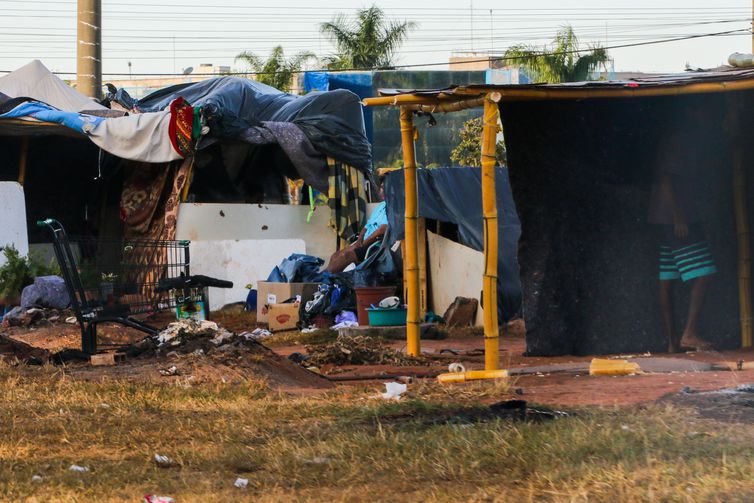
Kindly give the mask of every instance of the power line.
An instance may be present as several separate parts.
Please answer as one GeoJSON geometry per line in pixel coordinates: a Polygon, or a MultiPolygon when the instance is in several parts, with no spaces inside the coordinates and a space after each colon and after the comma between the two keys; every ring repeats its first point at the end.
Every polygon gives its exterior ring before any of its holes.
{"type": "MultiPolygon", "coordinates": [[[[428,67],[481,62],[504,61],[513,61],[527,58],[523,56],[511,57],[502,56],[500,57],[489,57],[481,59],[452,62],[438,62],[397,65],[386,67],[358,68],[350,68],[338,70],[340,72],[394,70],[421,67],[428,67]]],[[[602,49],[610,50],[642,46],[663,44],[680,41],[702,38],[722,36],[739,33],[752,33],[750,28],[683,36],[658,40],[608,46],[602,49]]],[[[108,76],[161,76],[165,77],[176,76],[185,76],[184,74],[172,73],[102,73],[108,76]]],[[[224,75],[256,76],[261,75],[274,75],[282,72],[230,72],[224,75]]],[[[551,52],[550,55],[558,55],[577,54],[590,51],[593,49],[575,49],[570,51],[551,52]]],[[[328,69],[315,69],[290,72],[297,74],[309,72],[318,72],[333,71],[328,69]]],[[[217,74],[209,73],[196,73],[191,76],[208,76],[217,77],[217,74]]],[[[52,72],[58,75],[75,75],[75,72],[52,72]]],[[[7,70],[0,70],[0,73],[12,73],[7,70]]]]}

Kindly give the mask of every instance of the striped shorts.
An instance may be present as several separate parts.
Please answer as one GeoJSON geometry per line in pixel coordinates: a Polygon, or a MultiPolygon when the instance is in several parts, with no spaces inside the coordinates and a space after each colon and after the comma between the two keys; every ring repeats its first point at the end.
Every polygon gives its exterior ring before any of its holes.
{"type": "Polygon", "coordinates": [[[693,232],[697,230],[691,227],[688,238],[682,241],[675,238],[666,239],[660,246],[660,264],[659,279],[665,281],[680,279],[685,282],[697,278],[715,274],[717,270],[708,242],[701,236],[701,232],[693,232]]]}

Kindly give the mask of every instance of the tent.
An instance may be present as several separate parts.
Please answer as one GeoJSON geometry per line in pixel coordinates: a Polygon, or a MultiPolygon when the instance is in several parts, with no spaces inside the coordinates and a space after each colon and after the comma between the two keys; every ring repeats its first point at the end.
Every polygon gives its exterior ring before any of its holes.
{"type": "MultiPolygon", "coordinates": [[[[125,187],[120,198],[127,212],[139,215],[139,228],[144,227],[141,219],[152,220],[155,208],[170,206],[188,193],[189,183],[194,200],[201,202],[287,202],[286,178],[301,179],[314,188],[326,193],[333,162],[350,166],[368,178],[371,174],[371,150],[365,135],[363,116],[358,96],[345,89],[300,97],[287,94],[252,80],[232,77],[220,77],[197,83],[172,86],[154,93],[141,100],[133,100],[122,90],[113,89],[102,103],[91,101],[63,82],[38,61],[34,61],[0,79],[0,136],[67,136],[90,141],[97,155],[86,164],[90,167],[89,178],[100,178],[125,187]],[[145,200],[154,206],[145,211],[140,202],[145,200]]],[[[18,162],[27,164],[23,141],[18,148],[18,162]]]]}
{"type": "MultiPolygon", "coordinates": [[[[395,105],[410,110],[435,112],[476,107],[491,100],[497,104],[504,129],[511,186],[522,228],[519,256],[523,294],[522,316],[527,322],[527,352],[532,355],[588,354],[659,351],[667,348],[658,298],[659,245],[647,217],[650,192],[660,163],[668,161],[669,141],[681,138],[669,155],[683,161],[680,168],[696,194],[702,227],[710,244],[718,269],[707,294],[697,330],[720,349],[752,345],[751,246],[751,196],[754,192],[754,151],[747,136],[754,120],[754,69],[726,69],[623,81],[536,85],[470,85],[428,90],[382,90],[381,97],[370,99],[369,105],[395,105]]],[[[686,313],[688,287],[675,290],[677,326],[682,328],[686,313]]]]}

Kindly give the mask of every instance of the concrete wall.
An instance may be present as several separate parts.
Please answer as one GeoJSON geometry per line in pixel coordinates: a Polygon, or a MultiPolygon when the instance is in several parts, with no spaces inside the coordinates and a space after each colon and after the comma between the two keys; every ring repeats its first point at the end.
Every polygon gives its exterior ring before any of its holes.
{"type": "MultiPolygon", "coordinates": [[[[26,218],[25,201],[23,187],[16,182],[0,182],[0,249],[7,245],[12,245],[24,256],[28,254],[29,249],[26,222],[26,218]]],[[[4,255],[0,251],[0,266],[5,263],[4,255]]]]}
{"type": "Polygon", "coordinates": [[[304,253],[306,244],[300,239],[274,240],[232,240],[210,241],[192,241],[190,245],[191,273],[234,281],[233,289],[209,288],[210,310],[216,310],[229,303],[245,301],[248,291],[245,286],[251,283],[256,288],[259,280],[266,280],[270,272],[284,258],[293,253],[304,253]]]}
{"type": "MultiPolygon", "coordinates": [[[[484,267],[483,253],[428,231],[427,238],[429,249],[430,297],[430,307],[435,313],[442,315],[455,298],[459,296],[479,299],[482,288],[482,278],[484,267]]],[[[479,326],[483,325],[482,308],[477,309],[475,325],[479,326]]]]}
{"type": "MultiPolygon", "coordinates": [[[[177,239],[185,239],[193,241],[230,240],[263,240],[300,239],[305,241],[305,253],[327,260],[336,251],[336,236],[334,230],[329,227],[330,209],[323,206],[318,206],[309,224],[306,220],[310,208],[300,205],[251,204],[217,204],[185,203],[180,205],[177,223],[177,239]]],[[[369,215],[376,204],[368,204],[367,212],[369,215]]]]}

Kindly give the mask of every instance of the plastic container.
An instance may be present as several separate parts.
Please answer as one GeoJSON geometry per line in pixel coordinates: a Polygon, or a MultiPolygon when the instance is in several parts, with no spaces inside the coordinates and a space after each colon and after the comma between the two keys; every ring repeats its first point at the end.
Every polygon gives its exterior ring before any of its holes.
{"type": "Polygon", "coordinates": [[[370,326],[399,326],[406,325],[407,315],[407,308],[401,308],[384,309],[380,308],[367,308],[368,317],[370,326]]]}
{"type": "Polygon", "coordinates": [[[397,287],[393,286],[380,286],[378,287],[358,287],[354,289],[357,301],[357,316],[359,325],[365,326],[369,325],[369,317],[366,309],[371,307],[372,304],[377,305],[383,298],[393,296],[397,287]]]}

